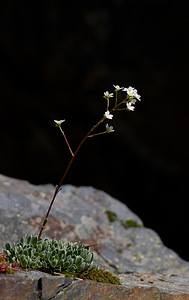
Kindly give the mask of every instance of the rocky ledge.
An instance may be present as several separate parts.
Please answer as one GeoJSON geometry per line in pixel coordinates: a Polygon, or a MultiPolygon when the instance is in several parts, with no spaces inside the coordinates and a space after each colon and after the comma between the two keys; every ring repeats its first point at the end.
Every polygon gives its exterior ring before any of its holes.
{"type": "Polygon", "coordinates": [[[158,274],[150,274],[138,273],[122,274],[118,275],[121,281],[122,285],[118,285],[101,283],[89,280],[75,280],[69,277],[61,276],[54,276],[37,271],[23,272],[17,272],[12,275],[0,275],[0,281],[1,299],[8,300],[24,300],[28,299],[35,300],[58,300],[62,299],[67,300],[73,299],[76,300],[97,299],[95,300],[109,299],[124,300],[122,299],[137,300],[143,299],[148,300],[185,300],[189,299],[189,278],[180,278],[176,276],[165,276],[158,274]]]}

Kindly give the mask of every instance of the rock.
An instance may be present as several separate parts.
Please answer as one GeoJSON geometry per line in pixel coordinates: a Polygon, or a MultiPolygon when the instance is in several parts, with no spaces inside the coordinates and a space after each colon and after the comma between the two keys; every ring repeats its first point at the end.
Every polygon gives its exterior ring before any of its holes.
{"type": "MultiPolygon", "coordinates": [[[[100,266],[107,268],[112,272],[123,273],[129,272],[148,273],[158,273],[164,275],[175,275],[185,277],[189,276],[189,262],[184,261],[173,251],[164,246],[160,238],[153,230],[143,227],[142,221],[122,203],[103,192],[91,187],[76,187],[69,185],[64,185],[56,200],[53,207],[46,227],[46,231],[43,237],[55,238],[65,241],[80,241],[86,245],[98,244],[89,249],[95,253],[95,259],[100,266]]],[[[0,175],[0,248],[3,248],[6,242],[18,242],[23,235],[38,234],[43,219],[54,191],[53,185],[44,185],[36,186],[22,180],[19,180],[0,175]]]]}
{"type": "Polygon", "coordinates": [[[54,276],[37,271],[23,272],[17,271],[12,275],[0,275],[0,281],[1,299],[6,300],[21,300],[30,299],[35,300],[39,299],[44,300],[56,299],[54,300],[62,299],[67,300],[72,299],[76,300],[95,299],[112,299],[123,300],[121,299],[138,300],[142,299],[149,300],[185,300],[189,299],[189,278],[182,278],[182,280],[178,277],[165,276],[158,274],[150,275],[139,273],[121,274],[119,275],[122,285],[117,285],[101,283],[88,280],[73,280],[72,278],[63,276],[54,276]]]}

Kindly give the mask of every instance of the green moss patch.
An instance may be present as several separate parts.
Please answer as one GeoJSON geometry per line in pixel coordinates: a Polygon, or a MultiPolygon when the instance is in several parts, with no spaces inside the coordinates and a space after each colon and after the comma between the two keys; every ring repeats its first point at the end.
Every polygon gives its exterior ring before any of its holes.
{"type": "Polygon", "coordinates": [[[87,279],[97,281],[97,282],[108,283],[114,284],[121,285],[121,283],[119,279],[110,272],[106,270],[101,269],[95,270],[93,269],[88,271],[80,273],[79,277],[83,279],[87,279]]]}
{"type": "Polygon", "coordinates": [[[137,223],[136,221],[130,220],[125,220],[127,221],[123,220],[120,220],[121,225],[125,228],[127,229],[128,228],[133,227],[137,227],[141,228],[142,226],[137,223]]]}
{"type": "Polygon", "coordinates": [[[123,220],[118,218],[117,214],[109,210],[106,210],[105,212],[108,218],[109,222],[114,223],[112,222],[119,221],[122,226],[126,229],[130,228],[131,227],[136,227],[141,228],[142,226],[135,221],[131,220],[123,220]]]}
{"type": "Polygon", "coordinates": [[[111,211],[108,210],[106,211],[105,212],[108,218],[109,222],[116,222],[114,221],[118,220],[117,214],[111,211]]]}

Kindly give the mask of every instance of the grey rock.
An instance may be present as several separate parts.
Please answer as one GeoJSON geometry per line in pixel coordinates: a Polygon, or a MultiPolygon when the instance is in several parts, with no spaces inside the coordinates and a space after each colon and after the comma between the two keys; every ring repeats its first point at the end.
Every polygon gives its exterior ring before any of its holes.
{"type": "MultiPolygon", "coordinates": [[[[60,239],[64,241],[80,241],[86,245],[97,245],[90,248],[95,254],[95,259],[101,266],[109,269],[110,271],[120,273],[132,272],[147,273],[157,273],[165,275],[170,275],[189,276],[189,263],[183,260],[172,250],[164,246],[160,238],[153,230],[143,227],[142,221],[124,204],[104,192],[91,187],[77,187],[70,185],[64,185],[57,197],[49,217],[45,232],[43,237],[60,239]],[[131,227],[137,225],[142,227],[131,227]],[[107,215],[107,211],[112,212],[107,215]]],[[[51,185],[42,185],[36,186],[29,183],[27,181],[19,180],[0,175],[0,248],[4,248],[5,242],[19,242],[20,238],[26,234],[37,235],[54,192],[54,187],[51,185]]]]}

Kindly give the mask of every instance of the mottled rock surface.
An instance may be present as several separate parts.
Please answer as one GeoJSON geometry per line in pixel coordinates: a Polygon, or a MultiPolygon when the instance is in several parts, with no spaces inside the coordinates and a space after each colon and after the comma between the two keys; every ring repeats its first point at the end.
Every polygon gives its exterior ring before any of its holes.
{"type": "MultiPolygon", "coordinates": [[[[120,273],[132,272],[147,273],[157,273],[165,275],[177,275],[185,277],[189,276],[189,262],[184,261],[173,251],[164,246],[160,238],[153,230],[143,227],[142,221],[122,203],[103,192],[91,187],[78,187],[68,185],[64,186],[56,199],[46,227],[45,237],[60,239],[64,241],[82,241],[85,245],[98,244],[90,249],[95,253],[95,259],[101,266],[109,269],[110,271],[120,273]],[[132,227],[137,225],[141,227],[132,227]]],[[[35,186],[25,181],[10,178],[0,175],[0,248],[3,248],[6,242],[18,242],[23,235],[27,234],[38,234],[40,226],[54,192],[54,187],[50,185],[35,186]]]]}

